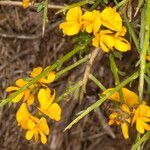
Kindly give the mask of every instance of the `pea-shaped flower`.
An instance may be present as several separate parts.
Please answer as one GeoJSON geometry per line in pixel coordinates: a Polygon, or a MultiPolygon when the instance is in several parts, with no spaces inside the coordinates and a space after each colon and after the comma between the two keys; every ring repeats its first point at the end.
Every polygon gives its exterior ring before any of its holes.
{"type": "Polygon", "coordinates": [[[41,89],[40,90],[38,94],[38,99],[40,106],[39,108],[40,112],[41,112],[46,115],[52,119],[57,120],[55,121],[59,121],[61,118],[61,110],[60,106],[56,103],[54,102],[55,96],[55,90],[53,94],[52,94],[50,89],[49,88],[43,89],[45,88],[41,89]]]}
{"type": "Polygon", "coordinates": [[[75,7],[70,9],[69,9],[66,15],[66,22],[61,23],[59,26],[60,29],[62,29],[64,34],[69,36],[74,35],[78,33],[79,33],[79,32],[82,27],[81,18],[82,20],[82,11],[80,7],[75,7]]]}

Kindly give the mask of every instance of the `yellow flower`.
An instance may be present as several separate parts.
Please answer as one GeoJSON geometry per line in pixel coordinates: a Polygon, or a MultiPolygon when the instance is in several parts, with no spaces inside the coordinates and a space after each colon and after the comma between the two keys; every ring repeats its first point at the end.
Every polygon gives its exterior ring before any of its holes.
{"type": "Polygon", "coordinates": [[[55,92],[54,90],[54,94],[52,94],[50,89],[48,88],[44,89],[40,89],[39,93],[38,94],[38,100],[40,104],[39,110],[43,113],[48,116],[52,119],[57,120],[55,121],[59,121],[61,117],[61,110],[60,106],[56,103],[53,103],[53,102],[55,98],[55,92]]]}
{"type": "Polygon", "coordinates": [[[149,61],[150,61],[150,55],[148,55],[147,57],[146,55],[146,60],[149,61]]]}
{"type": "Polygon", "coordinates": [[[96,33],[94,39],[93,37],[92,44],[93,46],[97,47],[101,46],[101,47],[104,52],[108,52],[114,48],[119,51],[124,52],[125,52],[131,49],[130,43],[125,39],[121,36],[124,36],[126,32],[126,28],[124,27],[123,26],[122,30],[121,30],[114,35],[112,31],[108,30],[102,30],[98,33],[96,33]]]}
{"type": "MultiPolygon", "coordinates": [[[[34,100],[34,94],[33,96],[32,91],[34,88],[33,84],[31,87],[30,85],[30,87],[26,89],[18,95],[13,99],[12,98],[12,102],[16,103],[19,102],[23,97],[23,101],[27,103],[29,105],[33,104],[34,100]]],[[[23,79],[19,79],[15,82],[16,86],[9,86],[6,90],[6,92],[13,92],[18,90],[22,87],[28,83],[28,81],[26,81],[23,79]]]]}
{"type": "Polygon", "coordinates": [[[41,141],[44,145],[47,141],[47,137],[45,136],[49,134],[49,128],[46,120],[43,116],[41,119],[36,122],[36,124],[34,124],[34,126],[28,128],[27,132],[26,133],[26,138],[27,140],[31,140],[34,135],[34,139],[36,143],[39,141],[39,134],[41,137],[41,141]]]}
{"type": "Polygon", "coordinates": [[[69,10],[66,15],[66,22],[60,24],[59,27],[59,28],[63,30],[63,33],[69,36],[74,35],[78,33],[79,33],[79,32],[82,27],[81,19],[82,17],[82,11],[80,7],[76,7],[69,9],[69,10]]]}
{"type": "MultiPolygon", "coordinates": [[[[122,88],[122,92],[124,100],[124,103],[129,106],[133,106],[134,105],[139,104],[139,98],[136,93],[133,92],[126,88],[122,88]]],[[[109,97],[108,99],[115,101],[120,102],[120,96],[118,91],[116,92],[109,97]]],[[[107,93],[114,88],[110,88],[108,89],[101,94],[106,94],[107,93]]]]}
{"type": "Polygon", "coordinates": [[[144,133],[146,129],[147,130],[150,131],[150,125],[147,123],[150,123],[150,107],[143,104],[139,105],[139,107],[135,110],[135,114],[132,121],[132,124],[136,122],[136,128],[139,133],[144,133]]]}
{"type": "Polygon", "coordinates": [[[35,117],[30,114],[27,108],[27,107],[26,103],[22,103],[16,114],[16,119],[18,123],[18,125],[19,125],[24,129],[26,129],[34,127],[36,122],[38,121],[38,118],[35,117]]]}
{"type": "Polygon", "coordinates": [[[116,112],[111,113],[109,117],[109,121],[108,124],[110,125],[115,124],[117,125],[121,125],[122,132],[125,139],[128,139],[129,137],[128,130],[128,126],[131,122],[131,118],[130,114],[131,114],[129,107],[125,104],[123,104],[118,111],[117,109],[116,112]]]}
{"type": "Polygon", "coordinates": [[[82,20],[83,25],[83,29],[84,29],[89,33],[93,33],[91,32],[96,33],[97,33],[100,28],[101,24],[101,19],[100,12],[95,10],[91,12],[87,11],[84,13],[82,17],[83,21],[82,20]]]}
{"type": "Polygon", "coordinates": [[[30,1],[31,0],[23,0],[22,3],[23,8],[25,8],[29,7],[30,1]]]}
{"type": "Polygon", "coordinates": [[[112,30],[116,31],[120,31],[122,27],[122,20],[120,14],[116,12],[116,9],[110,7],[106,7],[101,13],[101,15],[102,25],[112,30]]]}
{"type": "MultiPolygon", "coordinates": [[[[54,81],[55,80],[55,76],[56,76],[55,72],[51,72],[49,73],[44,77],[43,77],[37,81],[43,85],[43,83],[50,83],[54,81]]],[[[30,72],[30,77],[34,78],[41,73],[42,73],[43,69],[42,67],[36,67],[36,69],[35,67],[31,73],[30,72]]],[[[48,67],[44,69],[45,71],[48,67]]]]}

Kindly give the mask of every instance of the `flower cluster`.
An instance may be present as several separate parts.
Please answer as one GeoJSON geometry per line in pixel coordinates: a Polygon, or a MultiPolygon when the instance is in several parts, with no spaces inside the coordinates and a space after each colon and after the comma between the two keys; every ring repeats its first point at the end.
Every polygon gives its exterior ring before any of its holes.
{"type": "Polygon", "coordinates": [[[22,4],[23,8],[28,8],[30,3],[30,0],[22,0],[22,4]]]}
{"type": "MultiPolygon", "coordinates": [[[[18,125],[22,127],[26,132],[26,140],[31,140],[33,136],[36,143],[37,142],[39,141],[39,135],[41,138],[40,137],[41,141],[44,145],[47,141],[47,137],[45,136],[49,134],[49,128],[45,117],[42,116],[46,116],[53,120],[58,121],[61,119],[61,110],[60,106],[56,103],[54,102],[56,93],[55,90],[51,90],[46,84],[51,83],[54,81],[55,77],[55,72],[50,72],[44,77],[39,80],[34,84],[30,86],[13,99],[12,100],[13,103],[17,103],[21,101],[22,102],[16,114],[16,119],[18,123],[18,125]],[[38,106],[36,110],[34,110],[34,112],[38,111],[38,114],[37,112],[35,117],[29,111],[29,106],[30,108],[33,104],[37,104],[35,100],[36,96],[38,100],[38,106]]],[[[34,78],[41,73],[42,73],[43,69],[42,67],[36,67],[38,68],[34,68],[32,72],[30,73],[29,78],[25,78],[19,79],[15,82],[16,86],[11,86],[6,89],[7,92],[13,92],[18,90],[25,85],[30,81],[30,79],[34,78]]]]}
{"type": "Polygon", "coordinates": [[[116,12],[116,9],[110,7],[106,7],[102,12],[96,10],[92,11],[87,11],[83,13],[80,7],[77,7],[69,9],[66,15],[66,21],[60,24],[59,28],[62,29],[63,33],[66,35],[71,36],[77,34],[81,31],[85,31],[88,33],[93,33],[94,36],[92,41],[92,45],[95,47],[101,47],[104,52],[108,52],[115,49],[122,52],[129,51],[131,48],[130,44],[124,37],[126,33],[126,29],[122,24],[122,19],[119,13],[116,12]]]}
{"type": "MultiPolygon", "coordinates": [[[[124,102],[125,103],[121,104],[121,98],[119,92],[115,92],[113,95],[108,98],[109,99],[118,103],[118,108],[113,110],[113,111],[110,115],[108,124],[110,125],[114,124],[116,125],[120,125],[121,127],[124,138],[127,139],[129,138],[128,130],[129,126],[133,126],[134,122],[136,125],[136,130],[140,133],[142,134],[146,131],[144,130],[150,131],[150,125],[147,123],[150,123],[150,107],[145,104],[147,103],[143,102],[143,104],[141,104],[139,102],[139,97],[133,92],[126,88],[122,88],[122,93],[124,102]]],[[[111,90],[112,88],[108,89],[102,94],[105,94],[111,90]]]]}

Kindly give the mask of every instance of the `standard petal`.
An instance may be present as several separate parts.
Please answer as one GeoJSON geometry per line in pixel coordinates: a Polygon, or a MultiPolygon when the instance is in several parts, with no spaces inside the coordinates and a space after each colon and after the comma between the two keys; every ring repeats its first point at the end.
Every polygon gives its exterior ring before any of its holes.
{"type": "Polygon", "coordinates": [[[50,96],[50,92],[51,93],[49,88],[45,89],[40,89],[40,91],[38,93],[38,100],[40,104],[40,109],[46,110],[52,102],[49,100],[50,96]]]}
{"type": "Polygon", "coordinates": [[[18,79],[15,83],[18,87],[22,87],[27,84],[27,83],[28,82],[23,79],[18,79]]]}
{"type": "Polygon", "coordinates": [[[20,124],[21,121],[26,119],[29,118],[29,112],[28,112],[26,103],[22,103],[22,104],[18,110],[16,114],[16,119],[20,124]]]}
{"type": "Polygon", "coordinates": [[[75,7],[70,9],[69,9],[66,16],[66,20],[69,21],[77,21],[77,22],[81,20],[82,14],[82,12],[81,7],[75,7]]]}
{"type": "Polygon", "coordinates": [[[29,119],[28,122],[28,129],[32,129],[36,126],[35,122],[31,119],[29,119]]]}
{"type": "Polygon", "coordinates": [[[41,73],[43,69],[41,68],[43,67],[36,67],[36,69],[35,67],[31,73],[30,72],[30,77],[34,78],[35,77],[41,73]]]}
{"type": "Polygon", "coordinates": [[[65,22],[60,24],[59,28],[62,29],[64,34],[70,36],[74,35],[78,33],[79,33],[79,32],[81,28],[81,24],[77,22],[69,21],[71,22],[65,22]]]}
{"type": "Polygon", "coordinates": [[[106,7],[102,12],[101,14],[102,24],[104,26],[112,30],[116,31],[120,31],[122,27],[122,20],[120,15],[118,15],[120,14],[116,12],[116,10],[110,7],[106,7]]]}
{"type": "Polygon", "coordinates": [[[55,120],[58,121],[61,119],[61,110],[60,106],[56,103],[54,103],[48,108],[47,113],[47,114],[50,118],[55,120]]]}
{"type": "Polygon", "coordinates": [[[132,106],[136,104],[139,104],[139,99],[136,93],[133,92],[126,88],[122,88],[122,91],[125,103],[126,104],[130,106],[132,106]]]}

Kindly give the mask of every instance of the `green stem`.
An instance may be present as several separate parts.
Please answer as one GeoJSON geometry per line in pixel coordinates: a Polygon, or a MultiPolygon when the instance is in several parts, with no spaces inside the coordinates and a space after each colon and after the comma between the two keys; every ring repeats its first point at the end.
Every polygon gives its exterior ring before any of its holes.
{"type": "Polygon", "coordinates": [[[145,71],[146,62],[145,57],[146,59],[146,55],[149,47],[150,41],[149,43],[150,37],[150,14],[149,16],[150,12],[150,0],[147,0],[146,4],[145,19],[145,34],[143,46],[142,45],[142,50],[140,56],[140,71],[139,86],[139,102],[142,103],[143,99],[144,81],[145,71]]]}
{"type": "Polygon", "coordinates": [[[60,102],[62,99],[74,91],[82,86],[82,82],[80,81],[78,82],[68,90],[60,96],[57,98],[56,102],[60,102]]]}
{"type": "Polygon", "coordinates": [[[103,85],[94,75],[90,74],[89,77],[102,91],[105,91],[106,89],[107,88],[103,86],[103,85]]]}
{"type": "Polygon", "coordinates": [[[131,36],[133,40],[135,46],[138,52],[140,52],[140,49],[138,39],[131,24],[127,18],[125,14],[124,16],[124,19],[126,23],[129,33],[131,36]]]}
{"type": "MultiPolygon", "coordinates": [[[[70,5],[67,5],[62,9],[56,12],[56,14],[60,14],[59,13],[67,11],[69,9],[76,7],[82,6],[89,3],[89,1],[88,0],[84,0],[70,5]]],[[[94,3],[94,0],[93,1],[94,3]]]]}
{"type": "Polygon", "coordinates": [[[89,11],[93,11],[102,1],[103,0],[98,0],[90,7],[89,11]]]}
{"type": "Polygon", "coordinates": [[[113,94],[117,91],[119,90],[127,84],[133,80],[134,80],[140,75],[138,74],[140,73],[136,72],[133,74],[121,83],[111,90],[103,97],[100,99],[95,103],[89,107],[84,111],[83,112],[82,114],[75,119],[66,127],[64,131],[67,131],[65,130],[69,129],[75,124],[79,121],[85,116],[91,112],[93,110],[98,107],[107,99],[113,94]]]}
{"type": "Polygon", "coordinates": [[[17,91],[13,93],[7,98],[2,100],[0,104],[0,108],[1,107],[9,102],[19,94],[25,90],[27,88],[38,81],[38,80],[46,75],[50,72],[52,71],[61,65],[77,53],[81,50],[85,48],[87,46],[85,45],[81,47],[80,45],[68,53],[63,57],[59,59],[51,66],[45,70],[40,74],[38,75],[30,81],[24,86],[17,91]]]}
{"type": "Polygon", "coordinates": [[[129,1],[127,0],[122,0],[121,2],[117,3],[117,1],[115,2],[116,6],[114,7],[117,9],[123,5],[124,5],[129,1]]]}
{"type": "Polygon", "coordinates": [[[72,69],[85,62],[89,59],[90,55],[88,55],[86,56],[73,64],[60,71],[56,74],[56,80],[60,77],[65,73],[72,69]]]}
{"type": "MultiPolygon", "coordinates": [[[[111,53],[109,57],[111,68],[112,71],[115,79],[115,85],[119,85],[120,83],[119,74],[118,73],[118,69],[113,55],[111,53]]],[[[124,102],[122,90],[119,90],[120,101],[122,105],[124,102]]]]}

